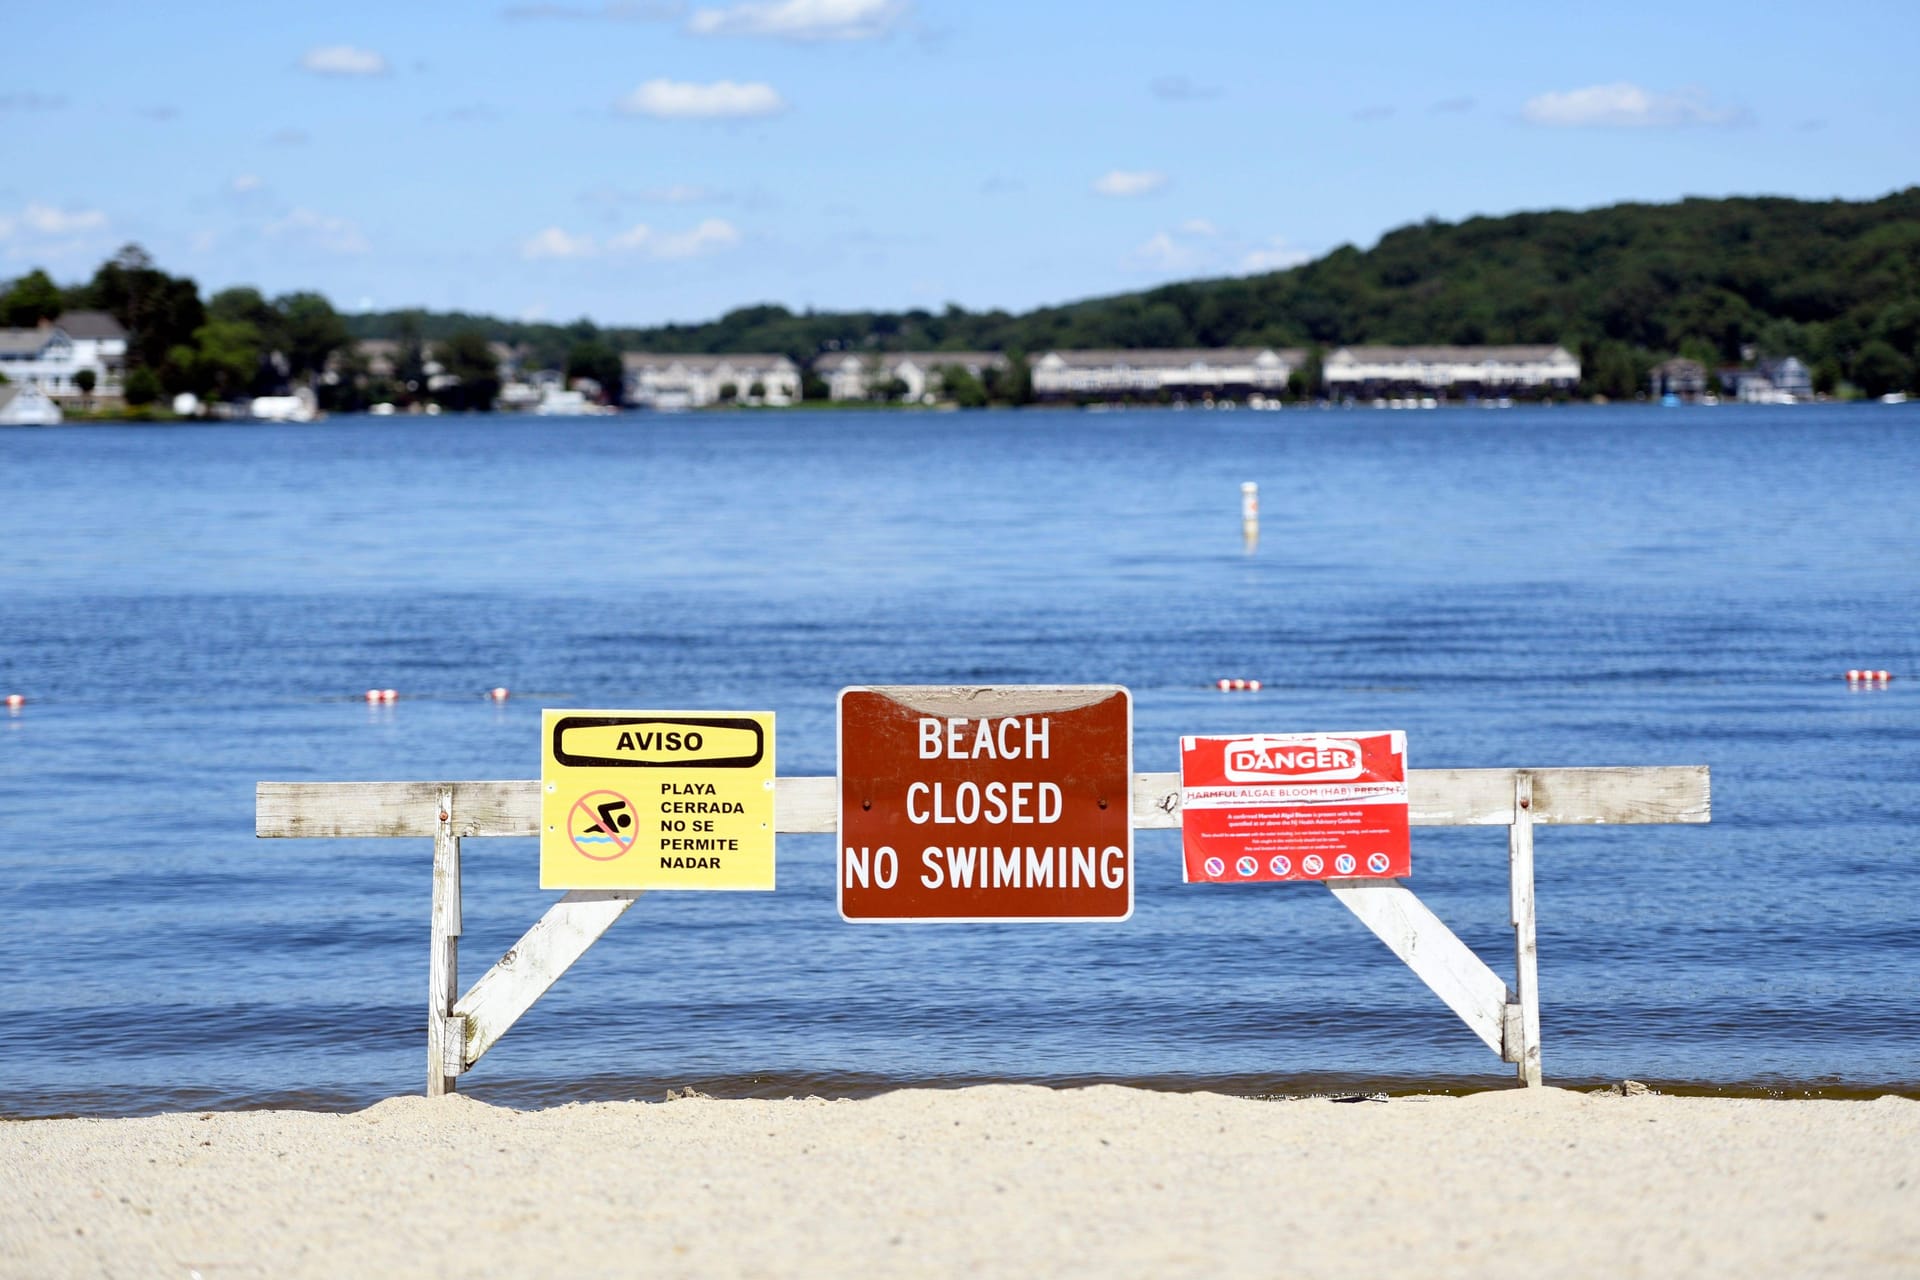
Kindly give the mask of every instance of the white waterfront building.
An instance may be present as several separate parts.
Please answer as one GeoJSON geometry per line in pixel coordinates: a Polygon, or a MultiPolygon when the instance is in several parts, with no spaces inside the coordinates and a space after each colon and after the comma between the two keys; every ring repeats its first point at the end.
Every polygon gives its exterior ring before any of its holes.
{"type": "Polygon", "coordinates": [[[934,351],[904,352],[840,351],[821,354],[813,362],[813,372],[827,384],[830,400],[863,400],[897,380],[903,386],[902,399],[920,402],[943,391],[941,371],[950,366],[959,366],[976,378],[983,378],[989,370],[1006,370],[1010,364],[1005,354],[987,351],[934,351]]]}
{"type": "Polygon", "coordinates": [[[628,352],[622,355],[625,403],[651,409],[700,408],[730,399],[735,402],[786,405],[800,399],[800,369],[785,355],[761,353],[713,355],[661,354],[628,352]]]}
{"type": "Polygon", "coordinates": [[[1035,399],[1107,399],[1176,397],[1192,399],[1217,398],[1233,399],[1254,395],[1280,396],[1287,388],[1290,376],[1305,363],[1306,354],[1301,350],[1265,348],[1223,348],[1211,349],[1048,350],[1030,368],[1035,399]]]}
{"type": "Polygon", "coordinates": [[[120,397],[126,358],[127,333],[107,312],[75,311],[33,327],[0,329],[0,372],[12,383],[33,387],[57,402],[120,397]],[[90,393],[83,393],[74,379],[83,369],[92,371],[95,385],[90,393]]]}
{"type": "Polygon", "coordinates": [[[1324,384],[1330,398],[1370,398],[1384,394],[1411,392],[1477,394],[1505,394],[1543,391],[1572,391],[1582,374],[1578,359],[1560,345],[1512,345],[1498,346],[1345,346],[1326,356],[1323,365],[1324,384]]]}

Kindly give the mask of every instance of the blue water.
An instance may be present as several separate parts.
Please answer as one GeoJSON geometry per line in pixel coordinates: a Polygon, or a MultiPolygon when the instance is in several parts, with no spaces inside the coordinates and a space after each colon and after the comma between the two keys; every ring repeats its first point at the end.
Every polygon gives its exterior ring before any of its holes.
{"type": "MultiPolygon", "coordinates": [[[[1134,691],[1137,769],[1172,770],[1181,733],[1404,728],[1414,767],[1706,763],[1714,770],[1712,825],[1542,829],[1538,838],[1544,1063],[1550,1082],[1637,1078],[1691,1087],[1920,1091],[1920,937],[1914,833],[1920,805],[1920,409],[1842,407],[1371,412],[727,416],[333,421],[306,427],[94,427],[0,430],[0,690],[29,697],[0,739],[0,1115],[104,1114],[188,1106],[351,1106],[422,1087],[430,842],[254,839],[256,780],[533,778],[541,705],[773,709],[782,775],[832,773],[834,693],[846,683],[1119,682],[1134,691]],[[1260,483],[1264,537],[1253,555],[1240,542],[1239,483],[1260,483]],[[1900,673],[1887,690],[1849,690],[1839,673],[1864,664],[1900,673]],[[1260,694],[1218,694],[1218,676],[1261,678],[1260,694]],[[365,706],[368,686],[400,689],[397,706],[365,706]]],[[[1244,1091],[1498,1084],[1505,1068],[1322,889],[1182,887],[1173,832],[1142,832],[1135,918],[1118,926],[853,927],[835,914],[831,836],[782,837],[778,894],[649,895],[462,1081],[462,1090],[507,1103],[658,1094],[689,1083],[716,1094],[854,1093],[911,1082],[1107,1079],[1244,1091]]],[[[1512,968],[1501,830],[1416,830],[1412,885],[1499,972],[1512,968]]],[[[532,840],[467,841],[462,977],[470,983],[544,910],[532,840]]]]}

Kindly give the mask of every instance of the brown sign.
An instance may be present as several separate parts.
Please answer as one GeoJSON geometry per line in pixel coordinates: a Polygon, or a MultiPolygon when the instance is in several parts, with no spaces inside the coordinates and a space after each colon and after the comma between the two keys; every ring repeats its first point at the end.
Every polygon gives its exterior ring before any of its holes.
{"type": "Polygon", "coordinates": [[[1130,788],[1132,727],[1130,694],[1118,686],[896,686],[845,688],[839,699],[839,818],[838,899],[842,916],[851,921],[1007,921],[1125,920],[1131,913],[1133,894],[1130,788]]]}

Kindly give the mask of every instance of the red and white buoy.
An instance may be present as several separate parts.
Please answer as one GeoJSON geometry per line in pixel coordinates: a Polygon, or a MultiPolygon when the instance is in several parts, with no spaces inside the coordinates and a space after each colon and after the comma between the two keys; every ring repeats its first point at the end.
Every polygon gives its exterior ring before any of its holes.
{"type": "Polygon", "coordinates": [[[370,689],[365,691],[364,700],[370,704],[376,704],[380,702],[382,697],[382,691],[378,689],[370,689]]]}
{"type": "Polygon", "coordinates": [[[1259,691],[1262,686],[1261,681],[1255,679],[1222,677],[1214,682],[1214,687],[1221,691],[1259,691]]]}
{"type": "Polygon", "coordinates": [[[508,689],[503,686],[496,686],[489,691],[488,697],[493,701],[497,703],[502,703],[508,700],[510,694],[508,689]]]}
{"type": "Polygon", "coordinates": [[[390,704],[396,702],[398,697],[397,690],[390,688],[380,690],[380,701],[384,704],[390,704]]]}
{"type": "Polygon", "coordinates": [[[5,703],[9,711],[18,711],[26,701],[25,696],[19,693],[11,693],[6,696],[5,703]]]}

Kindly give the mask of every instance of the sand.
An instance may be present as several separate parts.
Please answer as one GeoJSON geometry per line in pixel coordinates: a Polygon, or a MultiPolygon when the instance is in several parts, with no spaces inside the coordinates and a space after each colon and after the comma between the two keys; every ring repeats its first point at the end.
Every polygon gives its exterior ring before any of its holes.
{"type": "Polygon", "coordinates": [[[1063,1091],[997,1085],[956,1091],[905,1091],[861,1101],[691,1099],[575,1105],[522,1113],[466,1099],[395,1098],[355,1114],[264,1112],[0,1123],[0,1273],[9,1276],[674,1275],[1475,1276],[1920,1276],[1920,1102],[1892,1097],[1864,1103],[1593,1096],[1551,1089],[1384,1101],[1264,1101],[1105,1087],[1063,1091]]]}

